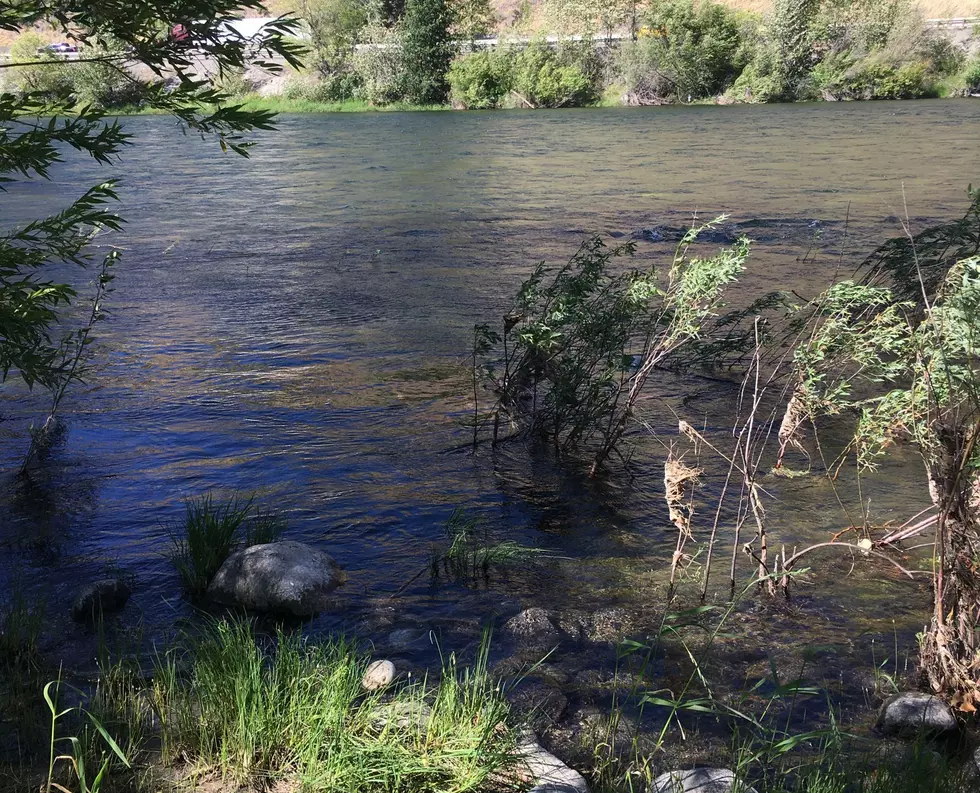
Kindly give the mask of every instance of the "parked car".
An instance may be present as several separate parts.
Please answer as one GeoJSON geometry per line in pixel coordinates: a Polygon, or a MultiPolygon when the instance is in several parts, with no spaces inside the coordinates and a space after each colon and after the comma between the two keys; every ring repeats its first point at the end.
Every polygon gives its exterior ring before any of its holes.
{"type": "Polygon", "coordinates": [[[64,55],[73,54],[78,52],[78,46],[65,42],[56,42],[48,45],[38,50],[38,54],[57,54],[64,55]]]}

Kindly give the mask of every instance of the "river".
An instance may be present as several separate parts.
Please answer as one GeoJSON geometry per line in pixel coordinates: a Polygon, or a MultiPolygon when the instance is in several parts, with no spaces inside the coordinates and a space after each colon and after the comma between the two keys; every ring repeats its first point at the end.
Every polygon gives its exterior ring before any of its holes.
{"type": "MultiPolygon", "coordinates": [[[[980,175],[980,103],[964,101],[734,107],[622,108],[542,112],[392,113],[285,116],[244,161],[178,130],[169,118],[125,118],[135,144],[111,170],[68,156],[48,181],[16,185],[3,197],[4,225],[54,209],[107,175],[120,178],[126,233],[112,240],[125,250],[99,335],[94,370],[63,402],[64,433],[29,483],[12,476],[27,444],[26,425],[44,409],[13,383],[0,390],[0,536],[3,580],[44,595],[57,630],[47,639],[53,651],[86,658],[92,637],[63,618],[75,586],[109,568],[130,571],[138,581],[121,622],[154,634],[190,612],[166,557],[168,524],[180,518],[185,497],[255,491],[260,502],[288,514],[288,538],[308,541],[332,553],[350,574],[334,611],[313,628],[351,627],[383,644],[391,630],[436,628],[449,645],[471,639],[483,621],[534,606],[585,612],[617,606],[645,630],[663,614],[665,574],[675,539],[662,498],[662,442],[676,441],[676,415],[723,438],[734,413],[738,386],[668,374],[655,378],[649,417],[660,438],[637,436],[634,475],[595,482],[519,445],[470,454],[460,422],[470,407],[466,360],[474,321],[498,321],[521,279],[538,260],[563,261],[593,231],[623,240],[648,228],[725,214],[756,242],[740,296],[780,287],[812,297],[900,228],[907,211],[915,228],[963,214],[968,183],[980,175]],[[540,548],[548,556],[469,586],[419,576],[456,506],[480,517],[490,536],[540,548]]],[[[899,643],[906,658],[930,604],[925,585],[905,583],[887,566],[849,558],[823,560],[777,617],[746,609],[739,620],[742,642],[792,661],[803,644],[819,647],[818,677],[871,662],[870,642],[899,643]]],[[[825,478],[773,483],[769,516],[776,543],[798,546],[849,525],[825,478]]],[[[896,453],[865,489],[875,521],[905,520],[923,504],[922,476],[911,455],[896,453]]],[[[696,532],[707,532],[725,466],[708,459],[696,532]]],[[[637,262],[666,261],[671,245],[640,240],[637,262]]],[[[726,576],[720,573],[710,592],[724,593],[726,576]]]]}

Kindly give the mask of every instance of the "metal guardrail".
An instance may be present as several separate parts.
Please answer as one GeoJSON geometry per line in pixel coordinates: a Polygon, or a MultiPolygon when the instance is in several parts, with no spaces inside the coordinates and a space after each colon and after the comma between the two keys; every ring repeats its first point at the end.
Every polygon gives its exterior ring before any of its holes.
{"type": "Polygon", "coordinates": [[[967,18],[928,19],[927,18],[926,23],[929,27],[937,28],[964,29],[972,27],[980,24],[980,17],[969,17],[967,18]]]}

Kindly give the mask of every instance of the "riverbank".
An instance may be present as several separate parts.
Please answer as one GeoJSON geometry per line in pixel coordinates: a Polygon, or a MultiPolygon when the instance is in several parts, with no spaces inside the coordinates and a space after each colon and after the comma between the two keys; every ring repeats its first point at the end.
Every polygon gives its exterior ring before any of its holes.
{"type": "Polygon", "coordinates": [[[105,607],[90,626],[98,641],[94,670],[74,669],[44,650],[52,614],[14,594],[0,609],[0,792],[51,787],[126,793],[316,789],[325,793],[425,793],[550,790],[549,782],[570,793],[692,792],[711,779],[720,793],[842,793],[968,793],[980,774],[969,731],[960,729],[946,705],[918,694],[897,695],[904,680],[883,665],[861,721],[841,720],[835,694],[776,670],[736,685],[712,659],[732,612],[723,608],[664,614],[656,636],[621,632],[607,616],[593,615],[593,642],[619,644],[619,663],[598,682],[609,696],[587,707],[578,706],[580,681],[560,677],[564,656],[575,651],[564,624],[542,609],[528,609],[500,626],[496,644],[517,643],[518,653],[501,659],[493,651],[490,626],[468,647],[454,650],[437,636],[409,632],[396,643],[432,642],[442,660],[421,668],[399,657],[391,639],[361,635],[309,636],[295,620],[260,614],[247,619],[198,600],[202,613],[169,629],[171,639],[154,641],[123,623],[105,607]],[[48,748],[59,758],[48,767],[48,748]]]}
{"type": "MultiPolygon", "coordinates": [[[[264,96],[257,94],[231,97],[230,104],[240,104],[246,109],[252,111],[259,110],[285,114],[358,113],[425,112],[458,112],[463,109],[447,105],[418,105],[402,102],[378,106],[363,100],[348,100],[332,102],[264,96]]],[[[163,111],[132,106],[126,106],[105,111],[110,116],[152,116],[167,115],[163,111]]],[[[732,103],[715,100],[701,100],[696,102],[668,105],[664,107],[726,106],[732,103]]],[[[604,109],[629,106],[611,97],[606,97],[601,101],[585,107],[604,109]]],[[[934,100],[976,99],[980,96],[966,97],[959,95],[949,95],[934,98],[934,100]]],[[[516,106],[500,108],[495,112],[505,112],[509,110],[527,110],[516,106]]],[[[811,104],[798,102],[788,104],[811,104]]]]}

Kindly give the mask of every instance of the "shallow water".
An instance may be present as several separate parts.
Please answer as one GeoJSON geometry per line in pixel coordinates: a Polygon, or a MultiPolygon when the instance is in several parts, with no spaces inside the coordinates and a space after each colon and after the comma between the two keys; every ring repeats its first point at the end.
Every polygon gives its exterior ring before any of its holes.
{"type": "MultiPolygon", "coordinates": [[[[635,476],[594,483],[522,445],[470,455],[460,421],[470,406],[465,365],[473,322],[496,320],[535,261],[566,259],[591,231],[621,238],[657,225],[681,225],[724,212],[758,243],[737,299],[778,287],[813,296],[882,241],[901,232],[897,218],[908,212],[916,228],[963,213],[967,183],[980,172],[980,103],[952,101],[738,107],[291,116],[244,161],[178,132],[166,118],[126,118],[136,144],[110,172],[69,156],[50,182],[16,185],[3,197],[4,225],[59,206],[99,178],[120,177],[127,230],[114,241],[125,249],[93,373],[63,404],[64,434],[30,483],[4,473],[0,513],[3,579],[44,595],[54,616],[65,614],[74,587],[110,566],[136,574],[136,594],[121,619],[151,632],[190,612],[165,557],[167,524],[182,515],[182,499],[205,492],[258,491],[260,500],[289,514],[288,536],[328,549],[346,568],[350,579],[318,627],[353,626],[380,640],[392,629],[437,626],[449,636],[472,637],[481,621],[536,605],[565,610],[622,606],[643,626],[655,625],[663,609],[663,584],[675,537],[661,495],[663,441],[676,440],[676,415],[723,438],[734,413],[738,387],[691,377],[660,375],[651,388],[648,417],[661,439],[637,437],[635,476]],[[490,534],[543,549],[551,557],[466,587],[421,576],[394,599],[390,597],[427,566],[432,546],[443,542],[445,520],[458,505],[481,517],[490,534]]],[[[827,560],[798,588],[794,607],[779,616],[742,614],[743,643],[764,649],[832,648],[829,671],[867,653],[867,636],[908,647],[929,606],[925,588],[900,581],[892,569],[849,558],[827,560]]],[[[773,482],[769,515],[776,543],[801,546],[849,524],[826,479],[773,482]]],[[[903,520],[921,508],[922,488],[915,462],[898,453],[864,491],[876,521],[903,520]]],[[[14,471],[27,443],[25,425],[44,408],[12,383],[0,390],[0,471],[14,471]]],[[[725,468],[708,460],[699,531],[707,531],[725,468]]],[[[65,623],[49,640],[56,651],[86,655],[85,630],[65,623]]],[[[670,245],[640,241],[638,260],[669,256],[670,245]]],[[[724,593],[728,550],[711,591],[724,593]]],[[[859,517],[861,500],[845,486],[844,499],[859,517]]]]}

